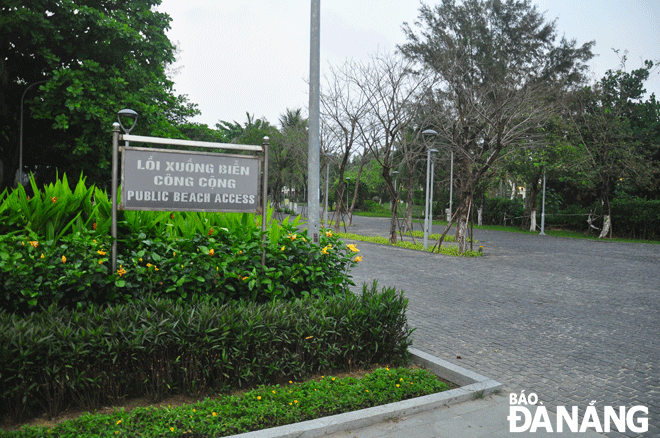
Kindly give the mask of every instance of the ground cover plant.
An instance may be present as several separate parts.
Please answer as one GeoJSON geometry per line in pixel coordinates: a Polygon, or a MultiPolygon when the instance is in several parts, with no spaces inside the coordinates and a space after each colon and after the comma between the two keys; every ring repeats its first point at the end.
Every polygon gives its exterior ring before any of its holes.
{"type": "Polygon", "coordinates": [[[260,386],[238,395],[223,395],[180,407],[152,408],[137,408],[128,412],[121,410],[108,414],[87,414],[52,427],[26,427],[16,431],[0,431],[0,437],[15,438],[48,436],[61,438],[95,436],[140,436],[147,437],[180,436],[211,437],[224,436],[288,424],[380,405],[447,390],[448,386],[426,370],[388,367],[376,369],[360,378],[323,376],[304,382],[279,385],[260,386]]]}
{"type": "MultiPolygon", "coordinates": [[[[431,235],[430,242],[426,251],[447,255],[455,256],[474,257],[478,257],[482,255],[483,248],[481,247],[477,250],[467,250],[462,256],[459,252],[458,247],[454,246],[443,246],[434,248],[433,243],[439,239],[440,235],[431,235]]],[[[352,233],[338,233],[340,238],[345,239],[387,245],[391,245],[387,238],[379,236],[364,236],[352,233]]],[[[416,243],[408,241],[397,241],[393,246],[416,250],[424,251],[425,250],[422,243],[416,243]]]]}

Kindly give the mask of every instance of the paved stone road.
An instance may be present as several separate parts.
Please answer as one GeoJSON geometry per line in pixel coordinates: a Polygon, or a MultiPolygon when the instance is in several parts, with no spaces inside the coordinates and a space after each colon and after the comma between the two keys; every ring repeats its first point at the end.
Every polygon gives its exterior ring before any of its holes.
{"type": "MultiPolygon", "coordinates": [[[[415,347],[503,382],[506,392],[536,393],[546,406],[580,406],[580,412],[595,399],[601,419],[603,406],[646,406],[649,410],[649,431],[644,437],[660,436],[660,245],[617,243],[489,231],[475,230],[475,237],[484,248],[484,258],[457,258],[359,242],[364,261],[351,272],[357,285],[377,279],[380,286],[396,286],[409,300],[408,319],[411,326],[417,328],[413,335],[415,347]]],[[[368,235],[387,235],[388,220],[355,217],[349,232],[368,235]]],[[[610,437],[624,436],[616,432],[604,434],[610,437]]],[[[633,432],[625,436],[639,436],[633,432]]]]}

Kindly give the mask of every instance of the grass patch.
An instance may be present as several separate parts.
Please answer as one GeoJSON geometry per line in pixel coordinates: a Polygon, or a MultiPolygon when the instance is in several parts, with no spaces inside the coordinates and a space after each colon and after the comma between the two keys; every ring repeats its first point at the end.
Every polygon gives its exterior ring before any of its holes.
{"type": "Polygon", "coordinates": [[[404,400],[447,390],[449,386],[427,370],[404,368],[379,368],[361,378],[324,376],[301,383],[289,382],[289,385],[260,386],[242,394],[222,396],[176,407],[139,407],[128,412],[122,409],[109,414],[85,414],[79,417],[59,424],[51,428],[42,426],[25,427],[15,431],[0,431],[0,437],[37,437],[46,436],[63,438],[102,436],[113,437],[130,436],[153,437],[190,435],[197,438],[223,436],[290,424],[404,400]]]}
{"type": "MultiPolygon", "coordinates": [[[[415,243],[407,241],[399,241],[393,245],[390,244],[388,239],[380,236],[366,236],[350,233],[336,233],[342,239],[346,239],[380,244],[400,247],[410,249],[424,251],[423,243],[415,243]]],[[[453,256],[461,256],[457,246],[444,246],[439,248],[436,248],[435,252],[441,254],[453,256]]],[[[482,255],[481,251],[467,250],[464,256],[467,257],[478,257],[482,255]]],[[[426,251],[431,252],[433,245],[428,245],[426,251]]],[[[437,240],[441,235],[435,235],[437,240]]]]}

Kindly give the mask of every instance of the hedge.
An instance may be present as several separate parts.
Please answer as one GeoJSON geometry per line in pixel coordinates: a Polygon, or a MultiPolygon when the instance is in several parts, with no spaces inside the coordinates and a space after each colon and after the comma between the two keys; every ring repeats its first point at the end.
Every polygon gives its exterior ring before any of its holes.
{"type": "Polygon", "coordinates": [[[315,373],[381,363],[405,363],[411,334],[405,314],[407,303],[402,294],[391,288],[377,289],[376,282],[370,287],[364,285],[361,294],[346,293],[329,297],[260,304],[240,302],[222,306],[209,297],[197,297],[182,303],[160,298],[148,298],[128,304],[71,310],[52,307],[23,316],[0,311],[0,409],[15,421],[45,412],[52,417],[69,407],[91,410],[131,397],[149,395],[156,401],[173,392],[197,395],[239,387],[305,377],[315,373]]]}

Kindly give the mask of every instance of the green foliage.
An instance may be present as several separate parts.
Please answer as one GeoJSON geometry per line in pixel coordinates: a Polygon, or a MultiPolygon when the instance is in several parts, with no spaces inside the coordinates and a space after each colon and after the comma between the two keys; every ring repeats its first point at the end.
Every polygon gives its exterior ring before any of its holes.
{"type": "Polygon", "coordinates": [[[486,198],[484,203],[483,218],[483,224],[504,224],[504,220],[506,216],[506,224],[511,225],[519,225],[522,223],[525,210],[524,201],[518,198],[511,199],[507,198],[486,198]]]}
{"type": "Polygon", "coordinates": [[[0,435],[15,438],[48,435],[60,437],[108,436],[134,434],[145,437],[158,437],[176,433],[191,434],[200,437],[225,436],[289,424],[404,400],[447,390],[448,386],[426,370],[401,368],[379,368],[361,378],[324,376],[307,382],[284,385],[260,386],[241,395],[225,395],[191,404],[173,408],[137,408],[129,413],[122,410],[109,414],[87,414],[48,430],[44,427],[32,427],[0,435]]]}
{"type": "Polygon", "coordinates": [[[646,200],[633,198],[631,199],[614,199],[612,203],[612,220],[616,227],[616,236],[637,239],[656,240],[660,240],[660,200],[646,200]]]}
{"type": "Polygon", "coordinates": [[[101,0],[86,3],[37,0],[26,2],[7,0],[2,5],[3,67],[0,71],[0,106],[3,116],[0,120],[0,137],[5,139],[3,156],[16,158],[5,162],[3,188],[9,186],[18,165],[18,120],[21,98],[28,85],[41,81],[46,83],[32,89],[25,97],[24,164],[48,180],[55,178],[55,169],[73,174],[83,171],[96,185],[106,186],[111,159],[110,134],[119,109],[130,107],[139,113],[139,121],[134,134],[181,137],[175,125],[198,113],[194,105],[188,103],[185,96],[174,96],[172,81],[166,75],[166,67],[174,62],[174,47],[165,34],[171,17],[155,8],[161,0],[135,0],[128,2],[101,0]]]}
{"type": "Polygon", "coordinates": [[[364,286],[360,295],[347,292],[333,296],[256,304],[243,302],[225,306],[210,296],[196,296],[184,303],[147,296],[128,304],[68,310],[52,306],[41,312],[21,316],[0,310],[0,344],[3,348],[0,358],[0,409],[16,419],[45,411],[52,416],[73,404],[79,408],[91,409],[121,400],[125,397],[149,395],[157,400],[168,394],[180,392],[196,395],[215,390],[301,378],[320,372],[379,363],[401,364],[407,361],[411,332],[405,314],[407,300],[393,288],[378,289],[375,283],[370,287],[364,286]]]}

